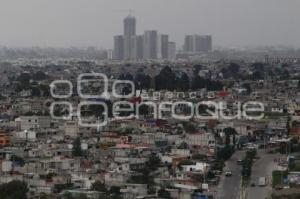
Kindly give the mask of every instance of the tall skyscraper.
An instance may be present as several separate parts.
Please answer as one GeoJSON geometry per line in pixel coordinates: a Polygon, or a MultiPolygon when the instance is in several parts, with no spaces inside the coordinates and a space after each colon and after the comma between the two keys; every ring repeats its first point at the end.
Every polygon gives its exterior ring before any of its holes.
{"type": "Polygon", "coordinates": [[[156,30],[147,30],[149,31],[145,31],[144,38],[144,59],[157,59],[158,55],[158,35],[156,30]]]}
{"type": "Polygon", "coordinates": [[[195,51],[198,52],[210,52],[212,49],[212,36],[210,35],[198,35],[200,36],[196,36],[195,41],[196,45],[195,43],[195,51]]]}
{"type": "Polygon", "coordinates": [[[134,54],[133,47],[133,38],[136,34],[136,18],[130,15],[126,17],[123,22],[124,22],[124,58],[125,60],[129,60],[133,59],[134,54]]]}
{"type": "Polygon", "coordinates": [[[116,35],[118,36],[114,36],[114,47],[113,58],[116,60],[123,60],[124,58],[124,36],[122,35],[116,35]]]}
{"type": "Polygon", "coordinates": [[[187,35],[185,36],[184,47],[184,51],[187,52],[194,52],[195,50],[194,45],[195,47],[194,36],[195,35],[187,35]]]}
{"type": "Polygon", "coordinates": [[[123,22],[124,24],[124,36],[132,36],[136,35],[136,21],[135,17],[134,17],[130,15],[126,17],[123,22]]]}
{"type": "Polygon", "coordinates": [[[200,52],[208,52],[212,50],[212,36],[210,35],[186,35],[185,38],[184,46],[184,50],[187,52],[191,52],[195,53],[200,52]]]}
{"type": "Polygon", "coordinates": [[[133,55],[132,59],[135,60],[142,60],[144,55],[144,36],[142,35],[136,35],[138,36],[133,36],[132,39],[133,51],[133,55]]]}
{"type": "Polygon", "coordinates": [[[133,37],[135,36],[130,36],[124,35],[124,59],[127,60],[131,60],[133,56],[133,37]]]}
{"type": "Polygon", "coordinates": [[[160,35],[159,40],[159,56],[160,54],[159,58],[166,59],[168,58],[169,37],[168,35],[160,35]]]}
{"type": "Polygon", "coordinates": [[[169,42],[168,45],[168,57],[167,59],[171,61],[176,59],[176,43],[174,42],[169,42]]]}

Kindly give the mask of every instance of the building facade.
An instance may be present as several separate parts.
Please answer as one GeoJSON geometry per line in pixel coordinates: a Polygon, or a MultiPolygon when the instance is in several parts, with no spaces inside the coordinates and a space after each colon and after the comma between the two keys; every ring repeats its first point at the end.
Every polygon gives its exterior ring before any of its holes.
{"type": "Polygon", "coordinates": [[[156,30],[147,30],[149,31],[145,31],[144,38],[144,59],[157,59],[158,57],[158,35],[156,30]]]}
{"type": "Polygon", "coordinates": [[[114,56],[113,56],[115,60],[123,60],[124,58],[124,36],[122,35],[118,35],[114,37],[114,56]]]}
{"type": "Polygon", "coordinates": [[[210,35],[187,35],[185,36],[184,45],[184,50],[185,52],[194,53],[204,52],[208,52],[212,51],[212,36],[210,35]]]}

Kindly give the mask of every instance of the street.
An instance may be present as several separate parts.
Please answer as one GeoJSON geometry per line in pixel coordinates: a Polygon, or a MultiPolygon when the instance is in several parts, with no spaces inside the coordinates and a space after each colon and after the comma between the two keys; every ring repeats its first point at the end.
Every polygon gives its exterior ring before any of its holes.
{"type": "MultiPolygon", "coordinates": [[[[271,184],[272,171],[275,169],[274,158],[283,158],[283,156],[278,154],[268,154],[263,150],[258,150],[257,155],[259,158],[254,163],[252,167],[252,173],[251,177],[250,184],[254,183],[256,187],[250,187],[244,188],[243,192],[247,194],[242,194],[248,199],[265,199],[270,193],[272,189],[271,184]],[[267,186],[263,187],[258,187],[258,181],[259,177],[267,177],[267,186]]],[[[223,174],[218,187],[217,198],[226,199],[237,199],[241,197],[242,190],[241,189],[241,165],[237,165],[237,160],[243,159],[245,155],[245,151],[236,151],[230,159],[225,163],[226,165],[224,171],[228,170],[232,172],[232,176],[227,177],[223,174]]]]}
{"type": "Polygon", "coordinates": [[[255,183],[256,186],[247,188],[247,199],[264,199],[269,196],[271,191],[272,191],[272,172],[275,168],[276,166],[277,165],[273,162],[274,158],[283,158],[283,156],[279,154],[268,154],[263,151],[265,150],[258,150],[258,155],[260,158],[253,164],[252,168],[251,183],[255,183]],[[259,177],[266,177],[267,181],[267,186],[261,187],[258,186],[258,181],[259,177]]]}
{"type": "Polygon", "coordinates": [[[223,174],[218,188],[218,198],[227,199],[235,199],[239,197],[239,193],[241,182],[241,166],[237,164],[237,160],[239,160],[243,158],[245,153],[244,151],[236,151],[232,156],[225,164],[225,171],[228,170],[232,172],[232,176],[226,178],[223,174]]]}

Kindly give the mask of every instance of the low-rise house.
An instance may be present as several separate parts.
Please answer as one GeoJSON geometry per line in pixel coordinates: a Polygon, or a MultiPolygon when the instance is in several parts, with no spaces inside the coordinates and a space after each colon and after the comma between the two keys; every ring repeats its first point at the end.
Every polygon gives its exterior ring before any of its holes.
{"type": "Polygon", "coordinates": [[[136,199],[138,197],[146,196],[147,194],[147,184],[125,184],[124,187],[121,188],[120,192],[121,192],[124,199],[136,199]]]}
{"type": "Polygon", "coordinates": [[[105,185],[108,186],[121,186],[125,184],[129,179],[131,175],[131,174],[125,171],[126,172],[111,171],[107,171],[104,175],[105,185]]]}
{"type": "Polygon", "coordinates": [[[47,129],[51,127],[51,117],[49,116],[22,116],[20,117],[21,121],[21,130],[30,130],[43,129],[47,129]]]}
{"type": "Polygon", "coordinates": [[[36,141],[37,137],[37,133],[34,131],[27,130],[23,130],[23,131],[16,132],[15,134],[15,138],[24,140],[29,141],[36,141]]]}
{"type": "Polygon", "coordinates": [[[213,134],[209,133],[194,133],[192,134],[187,134],[185,135],[186,137],[184,141],[190,146],[201,147],[205,147],[214,146],[215,142],[215,139],[213,134]]]}
{"type": "Polygon", "coordinates": [[[79,169],[80,165],[81,164],[77,161],[79,160],[71,159],[67,159],[69,158],[64,159],[58,158],[54,158],[52,159],[42,160],[38,163],[40,164],[39,167],[46,172],[52,172],[66,174],[73,172],[79,169]]]}
{"type": "Polygon", "coordinates": [[[190,171],[195,172],[207,173],[209,170],[210,165],[206,163],[202,162],[196,162],[196,164],[190,165],[183,165],[181,166],[183,171],[188,172],[190,171]]]}

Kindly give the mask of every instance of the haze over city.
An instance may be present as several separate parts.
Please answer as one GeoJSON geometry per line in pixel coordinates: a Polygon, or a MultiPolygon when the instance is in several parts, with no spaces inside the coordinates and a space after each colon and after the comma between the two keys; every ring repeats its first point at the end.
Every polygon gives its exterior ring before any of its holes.
{"type": "Polygon", "coordinates": [[[0,0],[0,185],[0,199],[300,199],[300,16],[300,0],[0,0]]]}
{"type": "Polygon", "coordinates": [[[0,22],[1,27],[0,38],[0,46],[17,47],[29,47],[33,46],[50,47],[67,47],[74,46],[78,47],[93,46],[108,48],[113,48],[113,35],[123,32],[123,18],[129,14],[129,9],[133,10],[132,14],[137,18],[137,33],[142,33],[146,30],[154,29],[164,34],[169,34],[171,40],[177,42],[179,49],[183,44],[185,34],[208,34],[214,37],[213,45],[226,47],[245,46],[279,46],[277,45],[300,47],[300,30],[298,23],[300,16],[299,8],[300,2],[296,0],[283,1],[279,0],[247,0],[243,1],[237,0],[166,0],[162,1],[156,0],[147,1],[143,0],[91,0],[87,1],[81,0],[28,0],[24,1],[10,0],[1,0],[0,15],[0,22]]]}

